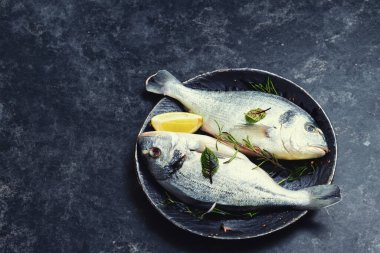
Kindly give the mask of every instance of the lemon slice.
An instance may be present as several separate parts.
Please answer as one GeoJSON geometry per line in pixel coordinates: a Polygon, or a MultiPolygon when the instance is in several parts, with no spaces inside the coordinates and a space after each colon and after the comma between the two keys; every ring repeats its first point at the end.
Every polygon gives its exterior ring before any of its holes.
{"type": "Polygon", "coordinates": [[[182,112],[168,112],[170,113],[165,113],[154,116],[151,120],[151,124],[156,131],[184,132],[189,133],[193,133],[197,131],[201,126],[203,122],[202,116],[190,113],[182,112]]]}

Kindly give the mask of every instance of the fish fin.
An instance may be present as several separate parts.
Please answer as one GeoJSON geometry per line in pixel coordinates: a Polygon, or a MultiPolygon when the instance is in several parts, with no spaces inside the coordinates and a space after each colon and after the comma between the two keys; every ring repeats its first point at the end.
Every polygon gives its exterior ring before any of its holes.
{"type": "MultiPolygon", "coordinates": [[[[233,155],[228,155],[231,153],[227,152],[221,153],[218,148],[218,150],[213,146],[207,146],[216,156],[217,158],[222,159],[229,158],[233,155]]],[[[201,153],[205,150],[206,146],[207,145],[200,145],[195,149],[190,149],[193,151],[197,151],[195,152],[201,153]]]]}
{"type": "Polygon", "coordinates": [[[157,73],[147,78],[146,83],[146,90],[153,93],[167,95],[169,91],[171,86],[176,86],[180,85],[180,86],[184,85],[169,72],[166,70],[159,70],[157,73]]]}
{"type": "MultiPolygon", "coordinates": [[[[213,138],[208,136],[203,136],[197,137],[193,134],[192,138],[192,140],[188,142],[188,146],[190,150],[202,153],[205,149],[207,146],[218,158],[225,159],[223,158],[228,158],[228,159],[235,155],[236,150],[232,147],[226,145],[216,139],[213,138]]],[[[240,159],[249,160],[246,156],[239,152],[236,154],[236,158],[240,159]]]]}
{"type": "Polygon", "coordinates": [[[213,150],[213,153],[220,159],[230,158],[231,157],[227,155],[217,151],[213,150]]]}
{"type": "Polygon", "coordinates": [[[230,130],[230,133],[234,136],[237,131],[239,132],[239,135],[248,136],[253,136],[251,135],[263,137],[270,138],[270,134],[272,127],[260,124],[240,124],[235,126],[230,130]]]}
{"type": "Polygon", "coordinates": [[[306,191],[309,195],[310,199],[308,204],[304,205],[307,209],[316,209],[329,206],[334,204],[340,201],[341,199],[340,190],[338,186],[334,185],[319,185],[300,190],[301,191],[306,191]]]}

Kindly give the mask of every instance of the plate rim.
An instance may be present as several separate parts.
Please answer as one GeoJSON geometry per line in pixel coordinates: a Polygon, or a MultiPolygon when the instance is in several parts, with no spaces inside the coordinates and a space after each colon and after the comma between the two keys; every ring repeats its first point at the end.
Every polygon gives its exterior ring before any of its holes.
{"type": "MultiPolygon", "coordinates": [[[[143,182],[143,178],[140,172],[140,166],[138,160],[138,145],[136,140],[135,147],[135,159],[136,171],[138,182],[142,188],[148,200],[151,204],[159,213],[173,224],[178,227],[184,230],[203,237],[215,239],[226,240],[232,240],[249,239],[261,237],[275,232],[280,230],[292,224],[293,224],[307,214],[310,211],[306,210],[302,211],[298,216],[284,224],[274,229],[261,233],[254,235],[241,236],[231,237],[226,237],[219,235],[212,235],[193,230],[172,219],[168,215],[155,205],[147,193],[148,191],[143,182]]],[[[328,125],[331,127],[332,135],[333,139],[333,143],[335,147],[335,158],[332,165],[332,171],[328,179],[326,184],[331,184],[333,180],[335,174],[337,162],[338,156],[337,158],[338,152],[337,141],[335,131],[328,116],[319,103],[303,88],[297,84],[290,80],[272,72],[259,69],[251,68],[224,68],[202,73],[181,83],[187,84],[196,79],[201,78],[205,76],[217,73],[226,72],[244,71],[257,72],[270,75],[286,81],[290,83],[298,88],[305,93],[306,97],[307,96],[315,102],[327,120],[328,125]]],[[[143,128],[145,128],[149,122],[150,117],[152,113],[160,104],[164,100],[169,98],[164,95],[150,111],[143,123],[139,131],[137,136],[143,133],[143,128]]]]}

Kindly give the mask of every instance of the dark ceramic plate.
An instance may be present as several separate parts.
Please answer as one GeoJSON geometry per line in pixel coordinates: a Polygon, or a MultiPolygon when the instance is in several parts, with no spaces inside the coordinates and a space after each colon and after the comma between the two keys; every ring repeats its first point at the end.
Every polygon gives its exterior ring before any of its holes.
{"type": "MultiPolygon", "coordinates": [[[[138,178],[143,190],[154,207],[173,224],[185,230],[202,236],[223,239],[242,239],[262,236],[281,229],[293,223],[305,215],[308,211],[290,210],[261,211],[253,217],[248,219],[246,215],[225,215],[207,214],[201,220],[198,214],[202,212],[194,207],[188,207],[180,203],[169,203],[168,196],[164,189],[158,185],[142,161],[136,147],[135,155],[138,178]],[[233,231],[224,232],[222,227],[231,227],[233,231]]],[[[322,158],[315,160],[315,173],[302,176],[300,180],[289,182],[285,182],[284,187],[290,189],[300,189],[310,186],[331,183],[335,171],[337,151],[334,131],[328,118],[318,103],[304,90],[294,83],[282,77],[265,71],[253,69],[228,69],[219,70],[201,75],[184,82],[186,86],[199,89],[220,90],[249,90],[249,82],[258,83],[265,83],[268,77],[272,80],[278,92],[284,97],[292,101],[312,115],[325,134],[330,152],[322,158]]],[[[150,123],[151,117],[161,113],[173,111],[183,111],[182,106],[177,102],[168,98],[164,98],[151,110],[139,133],[152,130],[150,123]]],[[[290,168],[304,162],[289,161],[285,163],[290,168]]],[[[274,178],[277,182],[286,176],[282,173],[277,173],[274,178]]]]}

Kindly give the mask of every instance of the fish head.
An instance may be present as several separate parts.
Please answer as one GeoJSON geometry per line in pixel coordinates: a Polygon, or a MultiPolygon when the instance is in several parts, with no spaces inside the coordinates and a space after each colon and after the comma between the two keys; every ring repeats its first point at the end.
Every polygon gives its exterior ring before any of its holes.
{"type": "Polygon", "coordinates": [[[328,152],[328,148],[324,134],[320,128],[317,125],[313,118],[308,115],[304,115],[299,113],[295,113],[289,121],[281,125],[281,134],[282,140],[284,147],[289,154],[294,159],[309,159],[318,158],[324,156],[328,152]]]}
{"type": "Polygon", "coordinates": [[[179,170],[186,159],[185,147],[178,136],[170,132],[156,131],[142,133],[138,137],[138,145],[142,156],[146,163],[148,168],[155,178],[159,181],[163,181],[168,179],[178,170],[179,170]]]}

